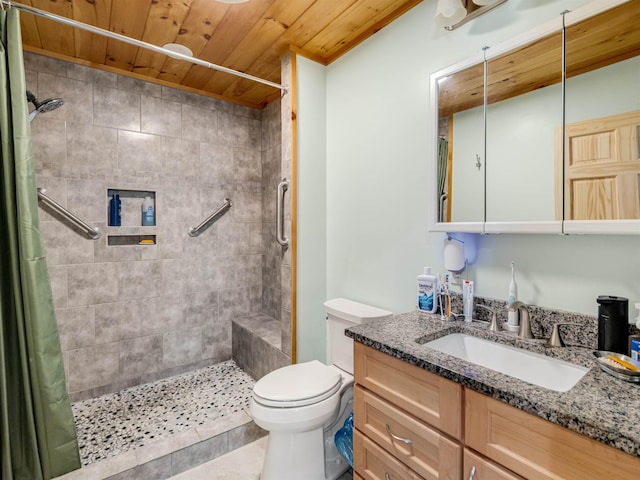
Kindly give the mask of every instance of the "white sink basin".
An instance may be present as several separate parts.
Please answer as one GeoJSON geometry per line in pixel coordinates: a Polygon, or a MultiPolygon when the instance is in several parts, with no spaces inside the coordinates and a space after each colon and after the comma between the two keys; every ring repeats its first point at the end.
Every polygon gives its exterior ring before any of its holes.
{"type": "Polygon", "coordinates": [[[461,359],[502,373],[542,387],[560,392],[565,392],[569,390],[586,374],[589,369],[554,358],[506,345],[460,333],[453,333],[426,343],[425,346],[461,359]]]}

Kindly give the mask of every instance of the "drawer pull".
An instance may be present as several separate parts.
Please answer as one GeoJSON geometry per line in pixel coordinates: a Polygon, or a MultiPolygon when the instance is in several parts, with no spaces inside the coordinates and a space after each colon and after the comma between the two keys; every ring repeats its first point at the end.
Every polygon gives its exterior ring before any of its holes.
{"type": "Polygon", "coordinates": [[[386,430],[389,435],[395,440],[401,442],[402,442],[408,445],[413,443],[411,439],[403,438],[395,435],[391,432],[391,428],[387,423],[386,425],[386,430]]]}
{"type": "Polygon", "coordinates": [[[391,479],[390,475],[386,472],[385,473],[385,480],[391,480],[391,479]]]}
{"type": "Polygon", "coordinates": [[[476,470],[475,466],[472,466],[468,479],[469,480],[473,480],[473,479],[475,476],[476,470]]]}

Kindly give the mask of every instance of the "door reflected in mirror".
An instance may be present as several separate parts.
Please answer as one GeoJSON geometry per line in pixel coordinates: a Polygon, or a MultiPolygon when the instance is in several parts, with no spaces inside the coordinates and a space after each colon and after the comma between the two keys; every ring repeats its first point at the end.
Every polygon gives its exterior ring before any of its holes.
{"type": "MultiPolygon", "coordinates": [[[[640,219],[640,27],[640,5],[636,2],[630,2],[568,27],[566,33],[566,61],[567,65],[565,146],[564,165],[564,216],[566,220],[601,220],[640,219]]],[[[561,150],[556,153],[556,163],[561,164],[563,159],[561,150]]]]}

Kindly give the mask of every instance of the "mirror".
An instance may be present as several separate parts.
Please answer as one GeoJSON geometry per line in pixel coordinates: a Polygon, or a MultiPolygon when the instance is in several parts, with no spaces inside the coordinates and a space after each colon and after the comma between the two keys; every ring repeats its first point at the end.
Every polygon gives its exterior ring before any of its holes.
{"type": "Polygon", "coordinates": [[[483,129],[484,111],[482,99],[484,68],[482,58],[475,57],[432,75],[431,88],[438,141],[442,151],[443,137],[446,141],[447,164],[433,160],[438,192],[432,213],[431,231],[531,232],[542,233],[640,233],[640,97],[637,86],[640,82],[640,16],[637,2],[614,2],[594,2],[564,16],[566,81],[562,84],[562,17],[503,44],[489,48],[486,52],[486,137],[477,133],[483,129]],[[621,152],[624,156],[615,172],[610,171],[611,154],[621,152]],[[480,231],[474,222],[483,222],[480,231]]]}
{"type": "Polygon", "coordinates": [[[566,27],[566,117],[564,158],[559,151],[555,161],[561,166],[564,159],[564,220],[621,220],[640,219],[640,90],[640,9],[637,2],[632,1],[566,27]]]}
{"type": "Polygon", "coordinates": [[[562,31],[558,30],[532,42],[487,60],[486,191],[486,222],[514,222],[518,221],[539,222],[558,220],[555,207],[554,179],[555,129],[562,126],[562,31]]]}
{"type": "Polygon", "coordinates": [[[438,102],[437,121],[438,127],[437,178],[437,214],[439,222],[484,222],[484,169],[482,165],[484,157],[484,113],[483,109],[484,89],[484,63],[476,63],[468,67],[452,71],[444,72],[434,80],[438,102]]]}

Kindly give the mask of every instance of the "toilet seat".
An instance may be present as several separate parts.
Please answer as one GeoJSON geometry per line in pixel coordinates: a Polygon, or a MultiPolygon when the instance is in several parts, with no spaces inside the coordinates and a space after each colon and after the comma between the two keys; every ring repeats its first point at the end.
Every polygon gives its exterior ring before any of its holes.
{"type": "Polygon", "coordinates": [[[255,384],[253,391],[253,397],[256,402],[265,406],[284,408],[300,407],[316,403],[330,397],[340,390],[342,382],[342,376],[337,369],[329,367],[316,360],[287,366],[274,371],[266,375],[255,384]]]}

